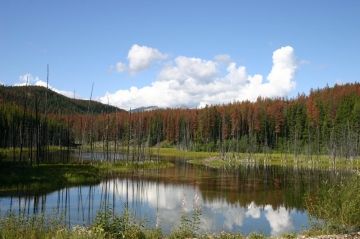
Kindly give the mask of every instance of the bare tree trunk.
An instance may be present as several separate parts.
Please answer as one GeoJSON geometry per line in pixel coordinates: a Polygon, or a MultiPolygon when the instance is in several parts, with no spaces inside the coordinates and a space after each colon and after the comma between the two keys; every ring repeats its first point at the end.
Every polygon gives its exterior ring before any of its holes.
{"type": "MultiPolygon", "coordinates": [[[[90,119],[90,146],[91,156],[91,160],[94,160],[93,149],[94,151],[93,146],[93,123],[90,119]]],[[[93,91],[94,85],[94,83],[92,83],[92,85],[90,97],[88,107],[88,114],[90,113],[91,116],[91,103],[93,91]]]]}
{"type": "MultiPolygon", "coordinates": [[[[25,122],[27,106],[27,93],[25,89],[24,100],[24,104],[23,115],[21,124],[20,135],[20,154],[19,161],[22,161],[22,157],[24,141],[25,122]]],[[[25,88],[26,87],[27,89],[28,81],[28,76],[25,88]]]]}
{"type": "Polygon", "coordinates": [[[45,109],[44,132],[43,138],[44,144],[43,151],[44,149],[43,155],[45,160],[48,161],[48,154],[49,150],[48,141],[48,120],[47,116],[48,112],[48,94],[49,70],[49,64],[47,64],[47,80],[46,84],[45,101],[45,109]]]}
{"type": "Polygon", "coordinates": [[[40,160],[40,148],[41,150],[40,141],[40,130],[41,126],[39,117],[38,100],[37,95],[36,97],[35,102],[35,106],[36,124],[36,162],[37,166],[39,166],[40,160]]]}
{"type": "Polygon", "coordinates": [[[129,114],[128,124],[129,124],[128,129],[128,133],[127,148],[127,163],[129,162],[130,148],[131,132],[131,107],[130,109],[129,114]]]}
{"type": "Polygon", "coordinates": [[[115,126],[114,141],[114,155],[113,162],[115,163],[117,155],[117,142],[118,132],[119,128],[118,130],[117,114],[118,113],[116,108],[115,117],[115,126]]]}

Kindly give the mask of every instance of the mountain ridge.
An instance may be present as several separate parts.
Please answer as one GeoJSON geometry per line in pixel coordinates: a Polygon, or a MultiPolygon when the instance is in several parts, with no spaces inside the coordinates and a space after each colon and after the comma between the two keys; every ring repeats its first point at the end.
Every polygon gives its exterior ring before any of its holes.
{"type": "Polygon", "coordinates": [[[110,113],[118,111],[125,111],[121,109],[114,106],[104,104],[100,102],[93,100],[76,99],[67,97],[52,90],[46,88],[42,86],[6,86],[0,85],[0,102],[12,103],[16,105],[24,106],[25,102],[29,108],[35,109],[36,101],[37,99],[38,103],[38,109],[44,111],[46,102],[47,102],[47,113],[59,113],[66,114],[70,113],[85,114],[89,113],[92,114],[106,113],[110,113]]]}

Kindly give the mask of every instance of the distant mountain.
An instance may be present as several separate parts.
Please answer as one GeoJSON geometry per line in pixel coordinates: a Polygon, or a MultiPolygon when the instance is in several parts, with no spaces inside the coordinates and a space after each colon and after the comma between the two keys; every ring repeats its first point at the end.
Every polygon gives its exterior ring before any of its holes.
{"type": "Polygon", "coordinates": [[[131,110],[131,112],[145,112],[155,110],[160,109],[159,107],[155,106],[149,106],[145,107],[141,107],[137,108],[131,110]]]}
{"type": "Polygon", "coordinates": [[[124,110],[95,101],[84,100],[80,99],[73,99],[60,94],[41,86],[4,86],[0,85],[0,103],[3,102],[12,103],[20,106],[24,106],[25,98],[27,101],[27,105],[29,109],[35,110],[35,103],[38,98],[38,108],[40,112],[44,112],[46,101],[46,91],[47,93],[47,109],[48,113],[61,113],[65,114],[72,113],[84,114],[89,112],[95,114],[106,112],[124,111],[124,110]]]}

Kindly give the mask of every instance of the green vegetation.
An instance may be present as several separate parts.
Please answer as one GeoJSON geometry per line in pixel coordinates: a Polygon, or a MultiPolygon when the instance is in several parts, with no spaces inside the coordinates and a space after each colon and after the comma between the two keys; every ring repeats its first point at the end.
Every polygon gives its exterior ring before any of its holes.
{"type": "Polygon", "coordinates": [[[205,166],[213,168],[222,168],[227,167],[232,168],[244,165],[255,165],[257,164],[273,166],[295,167],[318,169],[351,169],[360,170],[360,156],[351,160],[344,158],[337,158],[334,162],[334,159],[326,155],[298,155],[279,153],[240,153],[230,152],[222,155],[218,152],[210,152],[194,151],[182,150],[174,147],[164,148],[151,147],[151,151],[153,155],[157,155],[164,157],[184,158],[185,159],[192,164],[205,166]]]}
{"type": "Polygon", "coordinates": [[[179,226],[173,230],[169,236],[169,239],[186,238],[196,238],[201,236],[200,231],[199,233],[200,227],[200,223],[201,209],[198,205],[194,205],[193,211],[190,215],[187,213],[183,211],[181,217],[179,226]]]}
{"type": "MultiPolygon", "coordinates": [[[[122,147],[134,147],[145,144],[149,146],[162,145],[177,147],[191,151],[216,152],[223,154],[228,152],[247,153],[277,153],[292,154],[296,157],[303,155],[327,155],[335,160],[339,158],[345,158],[351,160],[359,156],[360,152],[360,83],[340,85],[311,92],[309,96],[301,95],[291,100],[281,99],[259,99],[255,102],[239,102],[231,104],[208,106],[202,109],[161,109],[148,112],[109,114],[95,116],[92,120],[94,132],[92,142],[100,142],[106,139],[113,142],[119,142],[122,147]]],[[[82,129],[76,128],[75,138],[80,138],[82,129]]],[[[79,120],[74,118],[75,122],[79,120]]]]}
{"type": "MultiPolygon", "coordinates": [[[[115,177],[125,173],[172,166],[171,162],[158,160],[158,156],[187,158],[190,163],[216,168],[235,168],[241,165],[268,165],[311,168],[312,169],[360,169],[360,83],[354,83],[313,91],[307,96],[301,95],[293,99],[259,99],[255,102],[241,102],[225,105],[206,106],[202,109],[160,109],[148,112],[127,112],[95,102],[71,99],[60,95],[43,87],[10,87],[0,86],[0,193],[5,194],[28,190],[35,194],[73,185],[99,183],[102,179],[115,177]],[[72,152],[91,154],[91,160],[83,162],[74,161],[71,157],[72,152]],[[60,160],[51,157],[51,152],[57,150],[61,153],[60,160]],[[92,157],[97,150],[103,153],[98,158],[92,157]]],[[[55,222],[55,226],[46,224],[42,218],[31,219],[15,218],[11,216],[1,221],[1,238],[18,238],[21,233],[34,238],[156,238],[161,237],[161,232],[154,230],[144,231],[143,226],[125,214],[115,218],[105,214],[97,218],[96,223],[88,228],[70,230],[55,222]],[[15,228],[16,223],[23,226],[15,228]]],[[[316,217],[325,221],[319,226],[339,231],[356,230],[360,229],[359,178],[346,182],[338,181],[339,185],[334,187],[326,186],[319,193],[308,198],[308,210],[316,217]]],[[[207,237],[197,232],[197,217],[184,217],[180,226],[169,235],[170,238],[207,237]]],[[[236,238],[240,235],[220,234],[212,238],[236,238]]],[[[263,238],[258,234],[252,234],[249,238],[263,238]]]]}
{"type": "Polygon", "coordinates": [[[257,103],[241,102],[227,105],[209,106],[202,109],[167,109],[135,113],[122,111],[93,102],[73,100],[41,87],[9,87],[1,86],[0,127],[2,134],[0,145],[5,150],[0,153],[0,159],[10,154],[14,162],[43,164],[53,162],[48,156],[52,146],[67,151],[58,162],[69,163],[70,150],[75,147],[80,153],[85,151],[93,153],[98,148],[106,155],[106,162],[114,161],[119,152],[126,154],[126,161],[145,161],[146,155],[179,156],[192,159],[191,163],[205,165],[211,167],[232,167],[244,164],[262,164],[317,168],[358,168],[360,148],[360,84],[354,83],[313,91],[307,96],[300,96],[292,100],[280,99],[258,99],[257,103]],[[162,146],[180,148],[184,152],[173,148],[156,148],[162,146]]]}
{"type": "MultiPolygon", "coordinates": [[[[167,237],[163,235],[162,231],[160,229],[152,228],[147,228],[140,222],[136,221],[132,215],[127,210],[121,215],[114,215],[110,209],[105,209],[98,213],[92,225],[88,226],[88,227],[76,226],[70,229],[64,225],[62,218],[47,218],[41,215],[28,217],[22,216],[16,216],[12,214],[0,219],[0,238],[9,239],[41,238],[63,239],[67,238],[72,239],[83,239],[87,238],[102,239],[102,238],[113,239],[123,238],[130,239],[149,239],[172,238],[176,239],[187,238],[192,235],[196,234],[192,226],[187,227],[183,227],[184,224],[188,225],[192,221],[182,221],[178,227],[182,229],[177,229],[167,237]]],[[[240,238],[244,238],[240,235],[233,235],[225,233],[212,237],[205,235],[198,234],[199,238],[217,238],[221,239],[240,238]]]]}
{"type": "Polygon", "coordinates": [[[261,153],[250,154],[244,153],[228,153],[221,156],[211,156],[207,158],[198,158],[189,160],[190,163],[198,165],[202,165],[213,168],[222,168],[227,167],[232,168],[237,167],[243,165],[266,165],[273,166],[296,167],[300,168],[323,169],[350,169],[360,170],[360,158],[349,160],[345,158],[339,158],[334,161],[333,158],[326,155],[299,155],[295,156],[291,154],[289,155],[278,153],[273,153],[269,154],[261,153]]]}
{"type": "Polygon", "coordinates": [[[15,192],[21,189],[26,190],[33,193],[38,192],[41,190],[45,192],[57,189],[57,188],[79,184],[94,183],[100,182],[100,171],[95,167],[91,165],[69,164],[40,164],[39,167],[34,167],[21,165],[8,162],[3,162],[0,167],[0,183],[1,185],[0,192],[15,192]]]}
{"type": "MultiPolygon", "coordinates": [[[[126,210],[120,215],[115,214],[109,209],[104,209],[98,213],[93,223],[88,226],[75,226],[70,228],[64,224],[63,218],[46,217],[42,214],[27,217],[22,215],[18,216],[14,214],[10,214],[0,219],[0,238],[5,239],[97,239],[183,239],[188,238],[211,239],[254,239],[277,238],[288,239],[299,238],[299,235],[293,234],[285,234],[274,237],[265,236],[264,234],[253,232],[246,236],[240,234],[223,232],[217,233],[199,233],[196,227],[192,226],[191,215],[185,216],[177,227],[168,235],[164,235],[160,229],[156,228],[148,228],[141,222],[135,220],[131,213],[126,210]]],[[[308,231],[301,232],[301,235],[312,237],[322,235],[330,231],[320,230],[315,228],[308,231]]]]}
{"type": "Polygon", "coordinates": [[[214,156],[218,156],[220,154],[217,152],[207,152],[195,151],[181,150],[177,148],[173,147],[164,148],[160,148],[153,147],[151,148],[152,152],[153,156],[154,155],[158,154],[163,157],[179,157],[187,159],[202,159],[214,156]]]}
{"type": "Polygon", "coordinates": [[[45,100],[41,100],[39,103],[39,109],[42,109],[46,106],[43,104],[47,103],[47,109],[48,113],[58,113],[60,108],[62,113],[77,113],[84,114],[88,113],[89,106],[92,113],[96,113],[111,112],[119,111],[121,110],[113,106],[106,105],[96,101],[83,100],[79,99],[72,99],[41,86],[4,86],[0,85],[0,102],[2,101],[10,103],[19,106],[23,106],[26,97],[27,104],[31,109],[35,104],[36,99],[44,99],[46,93],[48,99],[46,103],[45,100]]]}
{"type": "Polygon", "coordinates": [[[124,162],[110,163],[106,162],[90,163],[48,164],[41,164],[38,166],[33,167],[29,165],[24,165],[19,163],[7,162],[2,162],[0,165],[0,193],[21,192],[26,191],[34,193],[37,192],[46,192],[57,189],[62,187],[83,184],[94,184],[98,183],[105,178],[118,176],[119,174],[142,170],[159,169],[157,168],[171,167],[172,163],[165,161],[147,161],[145,162],[134,162],[128,163],[124,162]]]}
{"type": "MultiPolygon", "coordinates": [[[[1,154],[5,157],[3,158],[8,158],[12,156],[13,152],[15,152],[16,156],[18,156],[20,152],[20,148],[18,147],[14,148],[16,149],[10,148],[0,148],[0,154],[1,154]]],[[[56,146],[49,146],[49,152],[52,152],[60,150],[60,147],[56,146]]],[[[25,147],[22,149],[24,153],[28,153],[30,150],[31,149],[25,147]]]]}
{"type": "MultiPolygon", "coordinates": [[[[162,145],[176,147],[190,151],[217,152],[223,156],[230,152],[249,154],[281,154],[292,155],[296,161],[304,156],[319,159],[326,155],[334,161],[344,158],[353,162],[360,154],[360,83],[352,83],[312,91],[308,96],[302,95],[292,99],[259,99],[255,102],[237,102],[232,104],[208,106],[202,109],[162,109],[146,112],[126,112],[90,101],[77,101],[57,94],[42,87],[1,87],[0,130],[4,134],[0,139],[0,147],[6,148],[27,147],[36,150],[38,163],[45,162],[48,146],[55,145],[66,148],[77,146],[82,150],[82,146],[89,145],[92,152],[96,146],[94,142],[102,142],[102,151],[110,152],[111,147],[116,154],[118,148],[125,148],[127,153],[136,151],[135,159],[142,157],[147,147],[162,145]]],[[[21,155],[18,160],[24,160],[21,155]]]]}
{"type": "Polygon", "coordinates": [[[360,175],[354,175],[352,179],[330,185],[326,181],[317,193],[307,196],[306,203],[306,207],[308,211],[314,218],[321,219],[320,221],[316,220],[315,229],[321,233],[333,233],[359,231],[360,229],[360,175]]]}
{"type": "MultiPolygon", "coordinates": [[[[192,221],[185,216],[178,226],[168,235],[164,235],[160,229],[154,228],[146,228],[143,223],[136,221],[132,215],[127,210],[121,215],[114,215],[111,210],[105,209],[97,214],[96,218],[92,225],[86,227],[82,226],[76,226],[70,229],[64,225],[62,218],[50,218],[40,215],[28,217],[22,216],[16,216],[12,214],[0,219],[0,238],[13,239],[26,239],[30,238],[43,239],[94,239],[157,239],[183,239],[188,238],[211,239],[262,239],[267,237],[262,234],[256,233],[252,233],[247,236],[223,232],[217,234],[203,233],[199,233],[195,227],[191,225],[192,221]]],[[[295,238],[287,235],[280,238],[295,238]]]]}
{"type": "Polygon", "coordinates": [[[121,162],[111,163],[105,162],[94,164],[92,165],[95,167],[100,171],[103,176],[107,176],[110,175],[115,176],[119,174],[120,173],[124,173],[136,171],[141,170],[147,170],[164,168],[173,166],[174,165],[170,162],[166,161],[159,160],[161,161],[152,161],[146,160],[148,161],[130,162],[121,162]]]}
{"type": "Polygon", "coordinates": [[[127,210],[121,215],[114,215],[110,209],[105,209],[105,210],[97,214],[95,221],[92,226],[88,229],[89,231],[103,236],[106,238],[130,238],[128,239],[135,238],[161,238],[162,234],[160,230],[154,229],[146,229],[142,223],[137,222],[127,210]]]}

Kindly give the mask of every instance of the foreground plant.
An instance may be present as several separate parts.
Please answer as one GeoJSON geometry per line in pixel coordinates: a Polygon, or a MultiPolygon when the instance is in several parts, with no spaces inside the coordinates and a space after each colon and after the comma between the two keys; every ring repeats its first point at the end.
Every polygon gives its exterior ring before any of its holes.
{"type": "Polygon", "coordinates": [[[316,228],[324,233],[333,233],[357,231],[360,231],[360,176],[355,174],[351,179],[344,182],[339,182],[331,187],[329,183],[325,182],[322,188],[314,195],[308,195],[306,199],[306,207],[311,216],[322,220],[316,220],[315,228],[316,228]]]}
{"type": "Polygon", "coordinates": [[[185,209],[185,199],[182,200],[182,213],[179,226],[170,234],[169,238],[173,239],[180,238],[195,238],[199,236],[200,224],[201,209],[199,201],[199,197],[196,193],[193,200],[193,210],[191,213],[187,213],[185,209]]]}

